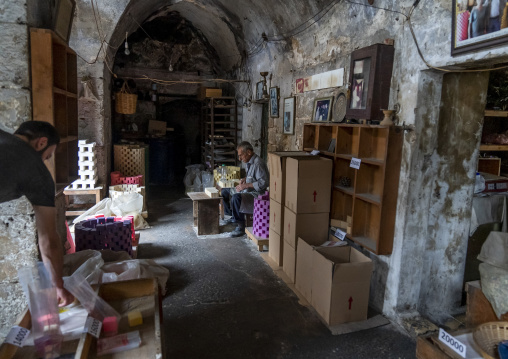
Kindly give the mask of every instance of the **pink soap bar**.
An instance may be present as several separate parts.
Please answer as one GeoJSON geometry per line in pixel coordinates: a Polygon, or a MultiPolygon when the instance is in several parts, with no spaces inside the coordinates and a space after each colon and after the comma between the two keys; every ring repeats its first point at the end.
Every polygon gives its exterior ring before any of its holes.
{"type": "Polygon", "coordinates": [[[103,321],[103,330],[105,335],[108,336],[116,335],[118,331],[118,325],[117,318],[113,316],[109,317],[105,317],[103,321]]]}

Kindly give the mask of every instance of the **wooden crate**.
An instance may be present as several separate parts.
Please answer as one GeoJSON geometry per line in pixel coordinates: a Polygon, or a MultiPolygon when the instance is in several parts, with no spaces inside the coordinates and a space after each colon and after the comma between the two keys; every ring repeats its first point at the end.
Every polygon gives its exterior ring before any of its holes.
{"type": "Polygon", "coordinates": [[[146,150],[145,146],[133,145],[114,145],[114,167],[115,171],[121,172],[124,176],[128,177],[132,176],[143,175],[146,183],[145,158],[146,160],[145,151],[146,150]]]}
{"type": "Polygon", "coordinates": [[[479,158],[478,160],[477,171],[492,174],[498,176],[500,176],[501,170],[501,159],[499,158],[479,158]]]}
{"type": "MultiPolygon", "coordinates": [[[[98,291],[100,296],[120,313],[122,317],[119,324],[119,334],[139,330],[142,342],[139,348],[106,356],[102,356],[98,358],[116,358],[131,359],[150,358],[157,359],[165,357],[162,345],[162,315],[161,298],[157,280],[153,278],[142,279],[102,284],[98,291]],[[143,317],[143,325],[130,328],[128,324],[126,307],[133,311],[136,307],[140,307],[143,317]]],[[[73,353],[75,359],[97,358],[96,351],[96,345],[97,339],[90,334],[84,333],[79,340],[64,342],[62,346],[61,354],[71,358],[73,353]]],[[[0,347],[0,359],[38,359],[34,346],[28,346],[20,348],[13,345],[4,343],[0,347]]],[[[29,329],[31,328],[31,317],[28,308],[14,324],[29,329]]]]}
{"type": "MultiPolygon", "coordinates": [[[[124,333],[139,330],[142,343],[140,347],[126,351],[106,356],[113,359],[118,358],[129,359],[152,358],[154,359],[163,357],[164,353],[161,340],[162,334],[162,313],[161,300],[157,280],[153,278],[143,279],[102,284],[99,289],[99,295],[121,314],[121,319],[119,325],[119,333],[124,333]],[[136,309],[138,305],[143,315],[143,324],[135,327],[129,327],[128,322],[127,315],[129,311],[136,309]]],[[[76,352],[75,359],[96,358],[96,345],[97,339],[89,334],[83,334],[76,352]]]]}

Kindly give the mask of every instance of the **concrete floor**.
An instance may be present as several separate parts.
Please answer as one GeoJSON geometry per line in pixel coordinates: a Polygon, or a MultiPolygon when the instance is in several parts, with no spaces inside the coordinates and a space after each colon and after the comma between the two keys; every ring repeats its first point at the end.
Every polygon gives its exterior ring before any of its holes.
{"type": "Polygon", "coordinates": [[[142,231],[138,257],[153,259],[170,270],[167,293],[163,301],[165,346],[167,358],[337,358],[415,358],[415,342],[392,325],[384,326],[349,334],[333,336],[312,310],[299,304],[297,296],[279,279],[261,257],[254,244],[245,237],[229,238],[225,234],[198,238],[192,227],[192,201],[183,195],[183,188],[153,187],[149,194],[149,223],[154,227],[142,231]]]}

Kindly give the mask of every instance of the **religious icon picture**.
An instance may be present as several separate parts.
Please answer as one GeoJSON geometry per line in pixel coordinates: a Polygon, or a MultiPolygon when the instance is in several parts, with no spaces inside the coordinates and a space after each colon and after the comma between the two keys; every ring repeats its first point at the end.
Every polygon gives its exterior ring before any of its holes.
{"type": "Polygon", "coordinates": [[[279,95],[279,88],[277,87],[271,87],[269,92],[270,98],[270,117],[279,117],[279,100],[280,96],[279,95]]]}

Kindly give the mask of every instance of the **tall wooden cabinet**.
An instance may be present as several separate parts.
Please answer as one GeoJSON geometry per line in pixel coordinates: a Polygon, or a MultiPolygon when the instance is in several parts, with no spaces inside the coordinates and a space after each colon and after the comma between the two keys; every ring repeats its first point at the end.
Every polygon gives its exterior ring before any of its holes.
{"type": "Polygon", "coordinates": [[[206,168],[212,169],[223,164],[228,165],[238,165],[238,159],[236,153],[236,148],[238,144],[238,127],[237,104],[234,97],[218,97],[214,98],[207,98],[203,103],[201,128],[202,138],[202,161],[206,168]]]}
{"type": "Polygon", "coordinates": [[[75,52],[51,30],[31,28],[30,33],[32,90],[33,120],[47,121],[56,127],[61,137],[61,141],[51,161],[47,165],[55,181],[57,190],[61,189],[78,177],[78,124],[77,119],[78,115],[77,94],[77,58],[75,52]]]}
{"type": "MultiPolygon", "coordinates": [[[[324,157],[331,158],[334,162],[331,218],[345,222],[350,218],[351,227],[347,237],[361,246],[377,254],[390,254],[392,250],[396,211],[400,170],[403,135],[402,128],[391,126],[382,126],[335,124],[311,124],[304,125],[304,151],[319,150],[324,157]],[[359,170],[350,166],[353,158],[361,160],[359,170]]],[[[346,233],[348,228],[341,228],[346,233]]]]}

